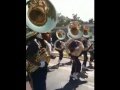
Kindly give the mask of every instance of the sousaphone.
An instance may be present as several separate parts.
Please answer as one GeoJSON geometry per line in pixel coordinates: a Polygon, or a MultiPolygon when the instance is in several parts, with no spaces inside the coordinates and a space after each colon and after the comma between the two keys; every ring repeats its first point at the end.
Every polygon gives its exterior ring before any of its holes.
{"type": "Polygon", "coordinates": [[[83,26],[83,37],[88,38],[90,38],[92,36],[92,32],[90,32],[90,28],[87,26],[83,26]]]}
{"type": "Polygon", "coordinates": [[[90,51],[94,51],[94,36],[93,34],[89,40],[91,45],[91,47],[87,50],[90,51]]]}
{"type": "Polygon", "coordinates": [[[84,46],[81,41],[75,40],[77,39],[70,38],[65,44],[65,50],[68,55],[71,53],[73,53],[75,57],[76,56],[79,56],[82,52],[84,50],[84,46]],[[74,50],[74,53],[73,52],[74,50]]]}
{"type": "Polygon", "coordinates": [[[66,33],[62,30],[57,30],[56,33],[57,38],[60,40],[61,40],[65,39],[66,35],[66,33]]]}
{"type": "Polygon", "coordinates": [[[67,54],[71,53],[71,51],[73,50],[75,54],[75,56],[79,56],[81,52],[84,50],[84,47],[81,41],[77,40],[78,39],[81,38],[83,36],[83,32],[80,30],[81,26],[78,21],[71,21],[70,24],[68,25],[68,32],[67,35],[69,37],[69,40],[65,43],[65,50],[67,54]],[[73,46],[70,45],[73,44],[73,46]],[[78,44],[78,46],[76,46],[78,44]],[[77,43],[77,44],[76,43],[77,43]],[[75,45],[76,44],[76,45],[75,45]]]}
{"type": "Polygon", "coordinates": [[[69,39],[72,38],[69,34],[68,32],[67,35],[67,36],[69,39]]]}
{"type": "Polygon", "coordinates": [[[93,34],[89,40],[92,42],[94,42],[94,36],[93,34]]]}
{"type": "Polygon", "coordinates": [[[26,23],[27,27],[28,27],[33,30],[40,33],[44,33],[49,32],[56,26],[57,22],[57,18],[56,11],[54,7],[50,1],[48,0],[26,0],[26,23]]]}
{"type": "Polygon", "coordinates": [[[71,21],[69,25],[68,26],[68,33],[70,36],[71,37],[77,39],[82,37],[83,33],[80,29],[81,27],[81,26],[78,21],[71,21]]]}
{"type": "Polygon", "coordinates": [[[61,48],[59,49],[63,49],[65,47],[65,43],[63,42],[64,38],[65,40],[66,34],[63,30],[58,30],[56,31],[56,35],[58,39],[58,40],[55,41],[54,46],[57,50],[58,47],[56,46],[58,42],[61,43],[61,48]]]}
{"type": "MultiPolygon", "coordinates": [[[[56,26],[57,22],[56,10],[55,9],[51,2],[48,0],[26,0],[26,24],[27,28],[31,29],[32,30],[34,31],[26,33],[26,41],[29,42],[30,40],[35,38],[38,33],[45,33],[49,32],[56,26]]],[[[34,56],[36,55],[35,59],[34,57],[29,58],[32,59],[35,63],[38,62],[39,62],[43,60],[47,63],[49,63],[51,54],[50,53],[49,45],[46,43],[48,43],[45,39],[44,42],[46,44],[46,48],[45,48],[41,48],[41,44],[42,45],[39,41],[37,44],[39,45],[40,49],[34,56]],[[43,54],[43,49],[44,49],[45,52],[43,54]]],[[[38,68],[40,67],[30,62],[29,61],[31,60],[27,60],[29,64],[28,64],[27,68],[28,66],[28,70],[29,72],[33,72],[38,68]]]]}

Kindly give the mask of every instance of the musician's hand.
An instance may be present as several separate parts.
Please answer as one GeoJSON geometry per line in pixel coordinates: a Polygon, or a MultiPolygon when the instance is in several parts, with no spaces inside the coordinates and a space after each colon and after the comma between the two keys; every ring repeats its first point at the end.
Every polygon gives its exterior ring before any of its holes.
{"type": "Polygon", "coordinates": [[[40,55],[42,55],[46,52],[46,48],[41,48],[40,51],[40,55]]]}
{"type": "Polygon", "coordinates": [[[40,57],[38,61],[41,60],[46,60],[47,53],[45,52],[47,52],[46,48],[42,48],[40,51],[40,57]]]}
{"type": "Polygon", "coordinates": [[[79,48],[79,46],[78,46],[74,49],[78,50],[79,48]]]}
{"type": "Polygon", "coordinates": [[[45,62],[43,61],[40,62],[40,67],[44,67],[45,66],[45,62]]]}

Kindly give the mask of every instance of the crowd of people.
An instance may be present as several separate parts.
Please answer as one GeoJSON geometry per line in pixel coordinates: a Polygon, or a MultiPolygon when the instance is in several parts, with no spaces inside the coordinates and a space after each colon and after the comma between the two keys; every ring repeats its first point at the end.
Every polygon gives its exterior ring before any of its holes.
{"type": "MultiPolygon", "coordinates": [[[[83,70],[81,69],[88,69],[90,68],[86,66],[88,65],[86,65],[88,61],[88,55],[90,55],[89,66],[92,66],[92,64],[94,60],[94,41],[91,41],[89,40],[90,38],[81,37],[81,38],[76,40],[74,39],[70,39],[72,40],[72,44],[71,42],[68,48],[70,49],[70,51],[69,56],[72,63],[71,77],[74,79],[79,79],[77,78],[78,74],[83,70]],[[79,58],[82,54],[83,56],[83,62],[81,65],[81,60],[80,62],[79,58]],[[78,40],[81,42],[82,43],[78,43],[78,40]]],[[[57,48],[54,49],[57,50],[59,54],[58,67],[59,67],[61,59],[62,60],[64,60],[63,56],[64,56],[63,52],[65,51],[65,46],[63,46],[62,41],[59,41],[56,45],[57,48]]]]}
{"type": "MultiPolygon", "coordinates": [[[[93,66],[92,65],[94,58],[94,41],[90,41],[90,37],[87,37],[87,38],[83,36],[81,38],[77,39],[73,39],[68,40],[68,42],[64,42],[60,40],[60,41],[56,43],[56,47],[53,48],[51,44],[51,42],[50,33],[40,33],[42,34],[37,33],[36,34],[27,39],[27,45],[26,54],[27,64],[25,65],[28,65],[26,69],[27,69],[28,79],[30,83],[31,88],[34,88],[34,90],[39,90],[39,88],[44,88],[40,90],[46,90],[46,83],[47,71],[49,70],[48,65],[50,63],[46,63],[48,62],[42,60],[42,61],[35,63],[37,62],[32,61],[34,57],[35,60],[37,56],[38,57],[40,58],[42,57],[46,54],[46,50],[45,49],[46,47],[49,48],[50,56],[49,61],[50,59],[54,59],[57,57],[52,53],[54,52],[54,48],[59,53],[58,67],[59,67],[61,59],[62,60],[64,60],[63,55],[64,57],[63,51],[64,53],[65,49],[66,46],[69,50],[70,51],[68,55],[69,55],[72,65],[70,79],[75,80],[80,79],[79,77],[78,79],[78,74],[80,74],[83,68],[84,69],[88,69],[88,67],[86,66],[88,59],[88,52],[90,55],[89,66],[93,66]],[[82,54],[84,58],[82,65],[81,62],[79,59],[79,58],[82,54]],[[35,65],[39,66],[35,69],[32,70],[34,71],[28,71],[32,68],[29,67],[35,67],[33,66],[35,65]],[[29,63],[29,61],[33,63],[34,65],[30,66],[29,63]],[[39,56],[35,55],[38,51],[40,52],[39,56]],[[67,47],[67,44],[69,43],[69,46],[67,47]],[[41,54],[41,53],[45,53],[45,54],[41,54]]],[[[45,57],[44,59],[46,59],[45,57]]]]}
{"type": "MultiPolygon", "coordinates": [[[[31,90],[47,90],[46,86],[47,72],[49,71],[49,67],[48,66],[51,59],[55,59],[57,57],[53,54],[54,50],[51,44],[51,30],[55,27],[57,23],[57,19],[56,10],[49,0],[26,0],[26,26],[32,30],[32,32],[30,32],[26,33],[26,66],[27,84],[29,84],[31,88],[31,90]]],[[[66,42],[64,42],[60,40],[59,41],[56,45],[55,50],[57,50],[59,54],[59,58],[57,66],[59,67],[60,65],[61,60],[64,60],[63,55],[64,57],[63,51],[67,51],[65,52],[69,55],[72,65],[70,77],[70,81],[73,80],[77,80],[81,78],[78,78],[78,76],[81,72],[82,69],[88,69],[86,65],[88,60],[88,51],[90,54],[90,60],[89,65],[92,65],[94,58],[94,41],[89,42],[91,41],[89,40],[91,36],[91,35],[88,28],[84,28],[84,31],[80,30],[81,25],[79,23],[76,19],[72,21],[71,21],[69,25],[68,26],[68,34],[72,37],[66,42]],[[83,64],[81,64],[81,62],[79,59],[79,58],[82,54],[84,57],[83,64]]]]}

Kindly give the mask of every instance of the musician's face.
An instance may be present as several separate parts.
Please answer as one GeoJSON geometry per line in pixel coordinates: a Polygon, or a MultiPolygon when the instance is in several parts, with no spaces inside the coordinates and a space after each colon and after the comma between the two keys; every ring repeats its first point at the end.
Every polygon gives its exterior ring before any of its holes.
{"type": "Polygon", "coordinates": [[[50,33],[41,33],[43,39],[47,40],[48,42],[50,39],[50,33]]]}
{"type": "Polygon", "coordinates": [[[74,27],[78,28],[82,26],[78,23],[79,22],[73,21],[71,22],[70,22],[69,26],[70,28],[74,27]]]}

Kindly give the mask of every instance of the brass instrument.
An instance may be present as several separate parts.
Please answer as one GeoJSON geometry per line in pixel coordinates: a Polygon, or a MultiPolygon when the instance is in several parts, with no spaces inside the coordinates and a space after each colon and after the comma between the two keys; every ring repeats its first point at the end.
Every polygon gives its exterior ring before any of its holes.
{"type": "Polygon", "coordinates": [[[83,32],[80,30],[81,26],[78,21],[71,21],[69,25],[68,26],[68,31],[67,35],[69,38],[69,39],[65,44],[65,50],[67,54],[71,53],[75,55],[73,56],[79,56],[80,54],[84,49],[84,47],[81,41],[77,40],[78,39],[82,37],[83,36],[83,32]],[[73,48],[74,52],[72,53],[69,47],[71,43],[72,43],[75,42],[79,44],[77,47],[78,49],[75,49],[76,47],[70,47],[73,48]]]}
{"type": "Polygon", "coordinates": [[[26,40],[27,40],[31,37],[37,35],[37,32],[33,31],[34,32],[30,32],[26,34],[26,40]]]}
{"type": "Polygon", "coordinates": [[[55,41],[54,46],[55,49],[63,49],[65,47],[65,43],[61,40],[64,40],[66,36],[66,33],[62,30],[58,30],[56,31],[56,35],[58,39],[58,40],[55,41]],[[60,48],[56,47],[56,45],[59,41],[61,43],[61,47],[60,48]]]}
{"type": "Polygon", "coordinates": [[[81,26],[78,21],[71,21],[69,25],[68,26],[68,33],[70,36],[71,37],[77,39],[82,37],[83,33],[80,29],[81,27],[81,26]]]}
{"type": "Polygon", "coordinates": [[[60,40],[61,40],[65,39],[66,35],[66,33],[62,30],[57,30],[56,33],[57,38],[60,40]]]}
{"type": "Polygon", "coordinates": [[[45,45],[46,43],[46,48],[41,48],[40,43],[39,45],[39,49],[37,53],[36,53],[32,56],[28,57],[29,60],[27,60],[27,64],[28,63],[26,68],[27,68],[28,73],[29,72],[33,72],[40,67],[32,63],[33,61],[34,63],[44,61],[48,64],[49,64],[50,59],[51,55],[50,57],[50,51],[47,43],[44,39],[45,45]]]}
{"type": "Polygon", "coordinates": [[[93,51],[94,49],[94,35],[92,35],[90,39],[89,39],[91,47],[87,50],[89,51],[93,51]]]}
{"type": "MultiPolygon", "coordinates": [[[[88,39],[92,38],[92,32],[90,32],[90,28],[87,26],[83,26],[83,37],[86,38],[90,38],[88,39]]],[[[89,39],[88,42],[88,46],[83,50],[88,51],[89,51],[90,47],[91,49],[91,43],[89,39]]]]}
{"type": "Polygon", "coordinates": [[[50,32],[56,25],[57,23],[57,18],[56,11],[54,7],[50,1],[48,0],[26,0],[26,25],[31,29],[37,32],[42,33],[50,32]]]}
{"type": "Polygon", "coordinates": [[[94,41],[94,36],[93,34],[89,40],[92,42],[94,41]]]}
{"type": "Polygon", "coordinates": [[[43,60],[47,63],[49,64],[51,54],[50,56],[50,50],[46,40],[44,40],[45,45],[46,43],[46,48],[41,48],[42,44],[38,41],[37,42],[35,38],[38,33],[44,33],[49,32],[56,26],[57,22],[56,10],[55,9],[51,2],[48,0],[26,0],[26,24],[27,28],[29,28],[33,31],[26,34],[26,41],[28,42],[30,38],[31,38],[35,41],[39,48],[38,52],[33,55],[28,57],[27,59],[30,59],[28,60],[27,61],[26,67],[28,72],[33,72],[40,67],[36,64],[34,64],[43,60]]]}
{"type": "Polygon", "coordinates": [[[61,49],[65,48],[65,43],[64,42],[60,40],[56,40],[54,44],[54,48],[57,49],[61,50],[61,49]],[[61,44],[60,48],[59,49],[56,45],[59,41],[61,44]]]}
{"type": "Polygon", "coordinates": [[[68,40],[65,45],[65,50],[68,55],[70,54],[68,53],[72,53],[74,56],[79,56],[82,52],[84,49],[84,47],[81,41],[76,40],[72,38],[68,40]],[[79,44],[77,47],[77,50],[76,48],[75,50],[76,47],[69,47],[72,42],[75,42],[79,44]],[[73,48],[74,50],[74,52],[71,52],[70,49],[71,48],[73,48]]]}
{"type": "Polygon", "coordinates": [[[69,39],[72,38],[69,34],[68,32],[67,35],[69,39]]]}
{"type": "Polygon", "coordinates": [[[90,28],[87,26],[83,26],[83,37],[88,38],[90,38],[92,36],[92,32],[90,32],[90,28]]]}

